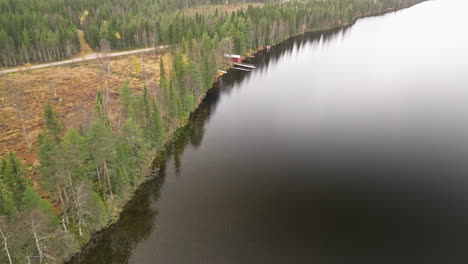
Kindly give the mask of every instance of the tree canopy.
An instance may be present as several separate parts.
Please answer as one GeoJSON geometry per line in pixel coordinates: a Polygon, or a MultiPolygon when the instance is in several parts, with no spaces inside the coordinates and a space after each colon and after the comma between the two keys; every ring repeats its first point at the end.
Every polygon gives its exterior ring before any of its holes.
{"type": "Polygon", "coordinates": [[[379,12],[394,8],[405,7],[423,0],[330,0],[326,1],[318,0],[297,1],[261,0],[125,0],[0,0],[0,61],[2,66],[11,66],[34,62],[45,62],[70,57],[80,51],[80,42],[76,30],[82,30],[89,45],[96,49],[100,47],[102,40],[107,40],[114,50],[190,42],[194,38],[201,38],[206,32],[212,38],[222,39],[228,36],[233,38],[238,53],[259,45],[271,44],[288,36],[306,31],[349,22],[354,18],[360,15],[379,12]],[[259,2],[266,5],[242,9],[229,15],[221,10],[227,1],[230,5],[259,2]],[[220,5],[216,12],[191,14],[183,11],[186,9],[203,5],[220,5]]]}

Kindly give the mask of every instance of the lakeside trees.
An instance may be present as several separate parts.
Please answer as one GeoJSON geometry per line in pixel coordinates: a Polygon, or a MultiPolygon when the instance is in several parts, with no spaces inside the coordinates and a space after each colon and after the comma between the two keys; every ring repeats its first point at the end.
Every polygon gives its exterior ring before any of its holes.
{"type": "Polygon", "coordinates": [[[10,152],[6,157],[0,160],[0,232],[4,251],[0,260],[4,260],[3,255],[6,257],[5,263],[22,263],[27,259],[31,260],[31,263],[38,262],[35,260],[43,261],[47,258],[53,259],[57,252],[51,246],[64,237],[54,237],[50,236],[59,225],[57,217],[53,211],[51,205],[45,200],[33,189],[25,175],[25,170],[14,154],[10,152]]]}
{"type": "MultiPolygon", "coordinates": [[[[10,153],[0,161],[0,229],[5,250],[0,255],[0,261],[4,260],[13,263],[23,263],[26,257],[32,263],[60,263],[81,244],[89,239],[91,234],[108,223],[110,217],[115,217],[115,212],[135,189],[147,178],[145,172],[151,159],[150,151],[161,144],[164,137],[164,131],[156,105],[148,100],[148,95],[133,96],[131,92],[124,93],[122,98],[126,119],[119,131],[112,131],[105,113],[97,111],[92,121],[80,130],[70,129],[65,133],[59,129],[61,121],[50,103],[45,104],[44,117],[47,123],[46,129],[40,138],[38,171],[41,175],[41,194],[50,198],[46,202],[33,187],[26,177],[24,168],[14,154],[10,153]],[[24,228],[13,233],[7,231],[16,230],[17,225],[24,228]],[[149,113],[139,116],[138,113],[145,111],[149,113]],[[68,244],[57,246],[66,240],[68,244]]],[[[98,97],[96,101],[97,109],[102,102],[98,97]]],[[[122,90],[129,89],[127,85],[122,90]]]]}

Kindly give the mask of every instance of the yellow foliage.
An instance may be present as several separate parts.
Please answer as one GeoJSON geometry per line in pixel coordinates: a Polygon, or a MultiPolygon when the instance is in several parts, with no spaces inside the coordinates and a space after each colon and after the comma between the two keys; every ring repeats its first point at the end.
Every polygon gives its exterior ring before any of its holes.
{"type": "Polygon", "coordinates": [[[119,32],[115,32],[115,34],[114,34],[116,39],[121,39],[121,36],[119,32]]]}
{"type": "Polygon", "coordinates": [[[80,24],[83,25],[83,23],[84,23],[86,19],[89,14],[88,10],[84,10],[81,16],[80,17],[80,24]]]}
{"type": "Polygon", "coordinates": [[[132,62],[133,65],[135,70],[136,75],[139,76],[141,71],[141,67],[139,62],[137,58],[135,57],[133,57],[132,62]]]}

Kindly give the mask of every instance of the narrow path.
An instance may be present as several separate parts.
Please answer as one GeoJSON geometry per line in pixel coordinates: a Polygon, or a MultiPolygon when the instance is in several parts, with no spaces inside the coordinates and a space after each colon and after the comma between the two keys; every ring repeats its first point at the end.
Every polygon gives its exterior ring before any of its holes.
{"type": "MultiPolygon", "coordinates": [[[[18,72],[22,71],[52,67],[62,65],[78,62],[98,59],[102,57],[102,53],[92,53],[80,58],[77,58],[61,61],[49,63],[36,65],[28,67],[19,67],[0,71],[0,75],[5,74],[18,72]]],[[[130,51],[116,52],[108,54],[109,57],[114,57],[127,55],[141,53],[155,50],[156,49],[163,49],[169,46],[160,46],[157,48],[149,48],[132,50],[130,51]]]]}

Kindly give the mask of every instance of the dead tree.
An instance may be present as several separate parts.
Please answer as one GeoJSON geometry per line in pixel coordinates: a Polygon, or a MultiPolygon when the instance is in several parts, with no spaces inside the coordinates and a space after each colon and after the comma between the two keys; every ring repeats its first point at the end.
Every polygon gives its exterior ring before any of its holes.
{"type": "MultiPolygon", "coordinates": [[[[111,49],[110,42],[106,39],[102,39],[100,42],[100,52],[99,57],[102,68],[104,72],[102,76],[103,82],[104,80],[106,91],[106,105],[109,106],[110,102],[109,89],[107,79],[107,74],[110,73],[110,55],[111,49]]],[[[109,108],[108,106],[109,116],[111,113],[110,106],[109,108]]]]}
{"type": "Polygon", "coordinates": [[[82,183],[77,186],[75,191],[76,195],[76,202],[75,206],[77,217],[79,235],[83,237],[83,228],[87,226],[86,219],[90,214],[90,213],[87,209],[87,205],[88,195],[86,192],[84,184],[82,183]]]}
{"type": "MultiPolygon", "coordinates": [[[[107,116],[110,117],[111,115],[110,98],[110,92],[108,83],[106,73],[104,73],[103,76],[102,75],[105,85],[106,94],[105,97],[106,99],[104,103],[105,103],[105,107],[103,106],[102,105],[103,109],[102,112],[104,115],[104,107],[107,111],[107,116]]],[[[110,123],[110,120],[109,121],[110,123]]]]}
{"type": "Polygon", "coordinates": [[[29,150],[31,150],[32,146],[31,142],[30,142],[29,138],[25,124],[23,116],[21,111],[18,109],[19,114],[21,122],[23,134],[25,138],[25,140],[29,150]]]}
{"type": "Polygon", "coordinates": [[[107,166],[107,162],[108,161],[104,160],[103,164],[104,174],[105,178],[106,176],[108,187],[110,192],[111,200],[114,200],[114,196],[113,194],[112,187],[109,174],[107,166]]]}
{"type": "Polygon", "coordinates": [[[20,89],[15,89],[9,80],[6,84],[7,89],[12,95],[13,107],[17,110],[21,125],[24,138],[28,148],[31,149],[32,145],[29,138],[27,128],[25,124],[23,113],[24,108],[23,106],[27,100],[25,100],[25,92],[20,89]]]}
{"type": "Polygon", "coordinates": [[[57,93],[55,83],[53,79],[49,79],[48,82],[49,82],[49,86],[53,93],[54,98],[57,98],[57,93]]]}
{"type": "Polygon", "coordinates": [[[39,260],[39,263],[44,263],[45,259],[52,260],[56,259],[52,256],[48,254],[49,250],[49,241],[52,236],[50,235],[46,235],[42,232],[40,223],[39,222],[36,218],[36,216],[32,215],[31,219],[29,222],[30,231],[33,237],[39,260]]]}
{"type": "Polygon", "coordinates": [[[61,184],[57,182],[56,184],[56,188],[58,196],[63,213],[62,218],[62,224],[65,232],[68,232],[66,224],[70,223],[69,222],[68,211],[68,201],[67,201],[64,199],[64,195],[65,195],[66,197],[66,188],[63,188],[63,190],[64,194],[63,196],[62,193],[62,191],[61,184]]]}
{"type": "Polygon", "coordinates": [[[10,252],[8,246],[8,240],[7,236],[1,227],[0,228],[0,235],[1,235],[3,239],[4,249],[6,253],[7,257],[9,261],[9,264],[12,264],[12,261],[10,252]]]}
{"type": "Polygon", "coordinates": [[[100,56],[99,54],[100,61],[104,71],[105,71],[108,73],[110,73],[109,59],[109,54],[111,50],[109,41],[105,39],[102,39],[100,42],[100,56]]]}

